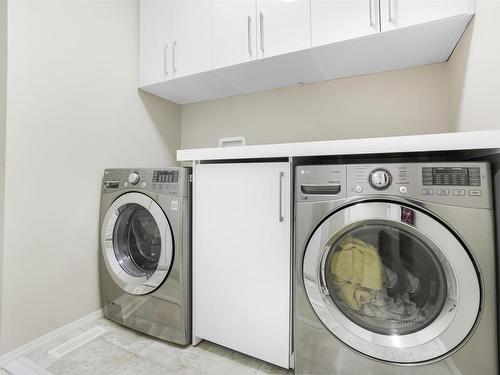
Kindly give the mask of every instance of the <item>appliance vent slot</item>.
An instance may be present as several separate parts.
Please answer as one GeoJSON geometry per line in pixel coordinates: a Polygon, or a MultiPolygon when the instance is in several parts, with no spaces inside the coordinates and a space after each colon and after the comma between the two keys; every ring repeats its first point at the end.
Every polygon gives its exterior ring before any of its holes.
{"type": "Polygon", "coordinates": [[[48,351],[48,354],[56,358],[60,358],[65,355],[77,349],[85,344],[90,341],[98,337],[106,332],[105,328],[99,327],[95,327],[77,336],[54,348],[48,351]]]}

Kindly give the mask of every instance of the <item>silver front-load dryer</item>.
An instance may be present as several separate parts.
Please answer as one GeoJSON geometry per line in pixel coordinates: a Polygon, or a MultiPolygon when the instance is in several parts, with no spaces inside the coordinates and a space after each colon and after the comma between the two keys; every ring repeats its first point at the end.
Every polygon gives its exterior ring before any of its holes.
{"type": "Polygon", "coordinates": [[[104,173],[101,201],[101,218],[100,287],[105,316],[125,326],[161,339],[183,345],[191,343],[191,259],[190,234],[191,221],[190,186],[190,168],[165,168],[163,169],[107,169],[104,173]]]}
{"type": "Polygon", "coordinates": [[[495,259],[490,171],[487,163],[406,163],[408,164],[299,166],[296,170],[295,209],[294,347],[296,372],[301,374],[442,375],[497,374],[495,259]]]}

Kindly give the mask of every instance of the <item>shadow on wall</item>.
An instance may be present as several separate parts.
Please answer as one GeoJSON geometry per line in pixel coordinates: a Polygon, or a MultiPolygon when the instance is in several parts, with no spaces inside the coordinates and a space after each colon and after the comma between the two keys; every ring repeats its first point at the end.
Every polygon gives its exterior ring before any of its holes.
{"type": "Polygon", "coordinates": [[[474,16],[471,21],[450,58],[448,62],[449,96],[449,120],[451,125],[456,129],[461,116],[462,104],[464,98],[465,86],[465,82],[469,64],[471,46],[476,20],[474,16]]]}
{"type": "Polygon", "coordinates": [[[176,161],[176,151],[179,147],[179,142],[181,135],[181,130],[179,125],[181,122],[181,106],[172,102],[163,99],[140,90],[138,90],[139,97],[150,117],[159,135],[167,150],[172,150],[172,159],[176,161]]]}
{"type": "MultiPolygon", "coordinates": [[[[137,90],[137,94],[153,124],[157,133],[163,144],[165,150],[169,150],[171,154],[171,160],[176,160],[176,151],[179,147],[180,133],[180,127],[181,109],[179,105],[139,90],[137,90]]],[[[97,264],[99,271],[99,283],[101,283],[100,279],[103,272],[107,272],[101,256],[100,230],[101,218],[101,214],[99,211],[97,215],[99,226],[95,229],[98,230],[96,249],[98,249],[97,264]]],[[[100,304],[104,308],[104,301],[101,297],[100,304]]],[[[172,162],[173,166],[179,164],[176,162],[172,162]]],[[[156,167],[153,165],[147,165],[146,167],[156,167]]],[[[139,146],[135,151],[140,152],[139,146]]]]}

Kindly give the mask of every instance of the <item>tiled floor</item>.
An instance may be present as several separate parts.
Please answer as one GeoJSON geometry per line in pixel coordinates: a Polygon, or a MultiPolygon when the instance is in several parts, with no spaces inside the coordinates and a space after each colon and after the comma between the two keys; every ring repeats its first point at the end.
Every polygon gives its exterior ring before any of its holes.
{"type": "Polygon", "coordinates": [[[198,346],[185,348],[158,340],[149,337],[132,331],[105,319],[101,319],[96,322],[75,330],[24,356],[52,374],[91,375],[103,374],[108,375],[118,374],[124,375],[193,374],[205,374],[210,375],[229,374],[240,375],[289,374],[293,373],[245,355],[205,341],[201,342],[198,346]],[[57,346],[95,326],[103,327],[107,332],[58,359],[47,352],[57,346]]]}

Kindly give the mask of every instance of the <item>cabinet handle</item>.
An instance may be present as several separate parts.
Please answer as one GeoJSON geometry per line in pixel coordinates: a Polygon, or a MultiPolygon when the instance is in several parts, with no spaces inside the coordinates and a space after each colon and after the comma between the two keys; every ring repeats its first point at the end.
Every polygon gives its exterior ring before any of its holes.
{"type": "Polygon", "coordinates": [[[284,172],[280,172],[279,177],[279,222],[283,222],[284,221],[283,206],[283,188],[284,172]]]}
{"type": "Polygon", "coordinates": [[[252,56],[251,36],[251,18],[249,15],[247,18],[247,26],[248,44],[248,51],[250,56],[252,56]]]}
{"type": "Polygon", "coordinates": [[[372,6],[372,0],[368,0],[369,10],[369,22],[371,27],[374,27],[375,26],[373,21],[372,6]]]}
{"type": "Polygon", "coordinates": [[[165,44],[164,47],[164,73],[167,77],[168,75],[168,69],[167,65],[168,57],[168,44],[165,44]]]}
{"type": "Polygon", "coordinates": [[[391,0],[387,0],[388,2],[388,22],[391,23],[393,22],[392,13],[391,4],[391,0]]]}
{"type": "Polygon", "coordinates": [[[264,52],[264,17],[263,12],[260,12],[260,47],[262,52],[264,52]]]}
{"type": "Polygon", "coordinates": [[[176,49],[177,41],[175,41],[173,42],[172,53],[172,68],[174,75],[177,71],[176,66],[176,57],[175,53],[176,49]]]}

